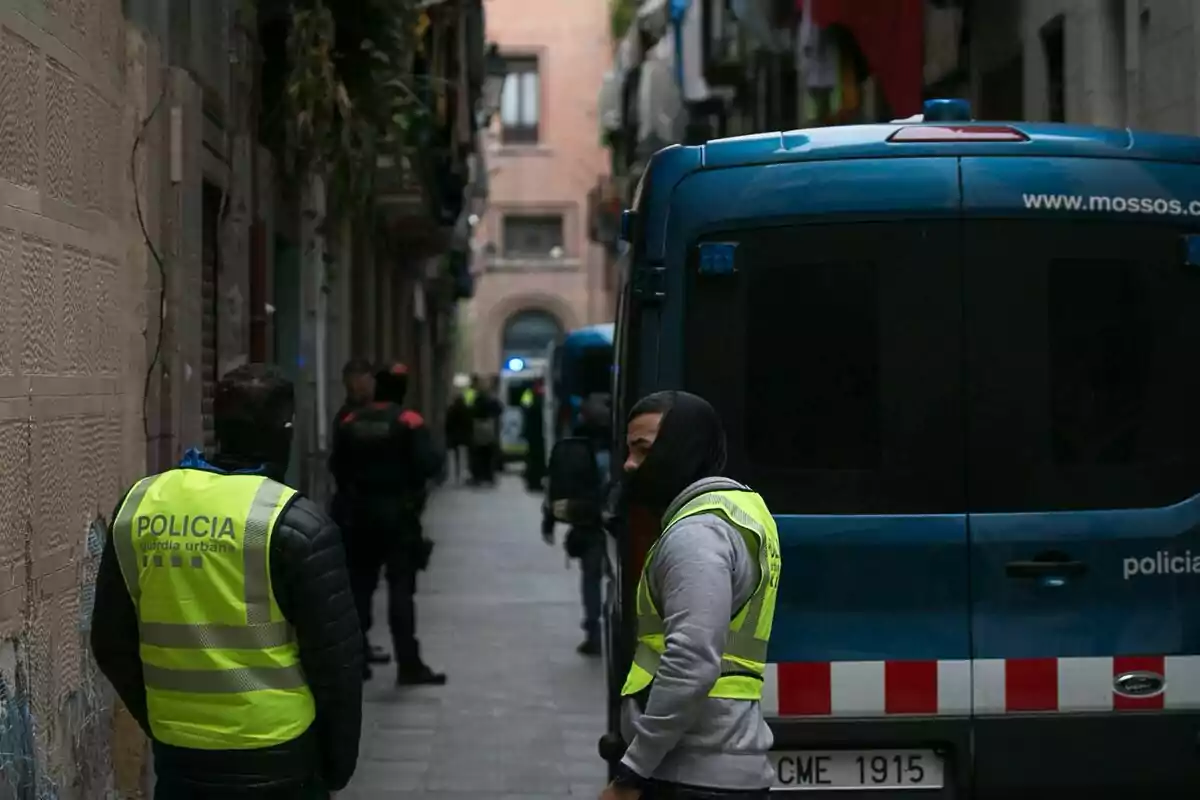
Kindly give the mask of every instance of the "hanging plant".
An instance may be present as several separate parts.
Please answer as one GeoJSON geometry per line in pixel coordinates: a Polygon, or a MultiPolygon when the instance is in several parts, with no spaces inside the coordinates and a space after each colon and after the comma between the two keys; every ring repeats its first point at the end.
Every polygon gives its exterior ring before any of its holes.
{"type": "Polygon", "coordinates": [[[417,0],[367,0],[336,7],[321,0],[309,0],[290,9],[286,44],[287,74],[279,104],[286,174],[295,179],[314,172],[325,177],[332,207],[345,214],[368,211],[375,194],[378,156],[392,153],[397,157],[421,146],[423,137],[416,135],[429,112],[416,88],[422,80],[414,72],[429,17],[417,7],[417,0]]]}
{"type": "Polygon", "coordinates": [[[638,5],[636,0],[609,0],[610,33],[614,42],[622,40],[626,34],[636,18],[638,5]]]}

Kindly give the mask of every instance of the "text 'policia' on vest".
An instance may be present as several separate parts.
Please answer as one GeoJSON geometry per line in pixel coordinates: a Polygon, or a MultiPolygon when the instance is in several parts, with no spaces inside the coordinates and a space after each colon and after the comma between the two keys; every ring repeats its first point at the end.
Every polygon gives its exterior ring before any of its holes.
{"type": "Polygon", "coordinates": [[[113,533],[120,569],[136,608],[150,726],[155,739],[169,745],[205,750],[253,749],[289,742],[306,731],[315,719],[314,701],[301,669],[295,636],[274,599],[268,562],[271,540],[279,518],[297,492],[262,476],[179,469],[142,479],[134,486],[118,511],[113,533]]]}
{"type": "MultiPolygon", "coordinates": [[[[745,539],[751,553],[757,553],[760,571],[760,579],[750,599],[732,618],[721,663],[721,674],[709,693],[709,697],[756,701],[762,698],[767,651],[773,622],[782,562],[776,523],[761,497],[754,492],[721,490],[702,493],[686,503],[665,525],[663,536],[678,522],[694,515],[709,513],[717,514],[734,526],[745,539]]],[[[631,667],[621,692],[623,696],[638,696],[650,687],[665,649],[665,624],[651,594],[647,577],[658,546],[657,541],[647,554],[636,594],[638,641],[631,667]]]]}

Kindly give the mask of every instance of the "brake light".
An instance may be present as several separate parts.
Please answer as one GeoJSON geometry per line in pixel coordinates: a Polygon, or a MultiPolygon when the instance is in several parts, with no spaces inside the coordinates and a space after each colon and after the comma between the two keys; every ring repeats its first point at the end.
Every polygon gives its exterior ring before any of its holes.
{"type": "Polygon", "coordinates": [[[900,143],[975,142],[1022,142],[1029,141],[1029,137],[1020,131],[1008,126],[962,125],[917,125],[900,128],[887,138],[889,142],[900,143]]]}

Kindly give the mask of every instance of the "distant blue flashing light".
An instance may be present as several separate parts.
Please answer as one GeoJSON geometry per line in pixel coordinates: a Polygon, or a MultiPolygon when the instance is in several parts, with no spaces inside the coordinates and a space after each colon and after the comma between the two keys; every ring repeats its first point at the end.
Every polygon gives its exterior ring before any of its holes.
{"type": "Polygon", "coordinates": [[[962,99],[932,99],[925,102],[923,108],[923,121],[928,122],[972,122],[972,111],[969,101],[962,99]]]}
{"type": "Polygon", "coordinates": [[[526,366],[524,359],[518,357],[514,357],[509,359],[506,366],[511,372],[521,372],[526,366]]]}

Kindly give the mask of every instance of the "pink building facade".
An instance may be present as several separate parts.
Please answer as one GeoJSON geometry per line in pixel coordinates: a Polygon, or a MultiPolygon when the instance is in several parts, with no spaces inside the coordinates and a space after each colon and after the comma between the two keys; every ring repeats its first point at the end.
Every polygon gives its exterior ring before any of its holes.
{"type": "Polygon", "coordinates": [[[487,145],[490,192],[488,210],[473,231],[477,280],[475,298],[462,309],[463,367],[484,374],[495,374],[510,356],[537,356],[555,335],[583,325],[612,321],[614,302],[605,279],[605,250],[587,239],[588,192],[609,168],[609,157],[602,144],[598,113],[598,91],[612,58],[607,0],[489,0],[487,7],[487,38],[498,45],[508,69],[501,109],[493,121],[487,145]]]}

